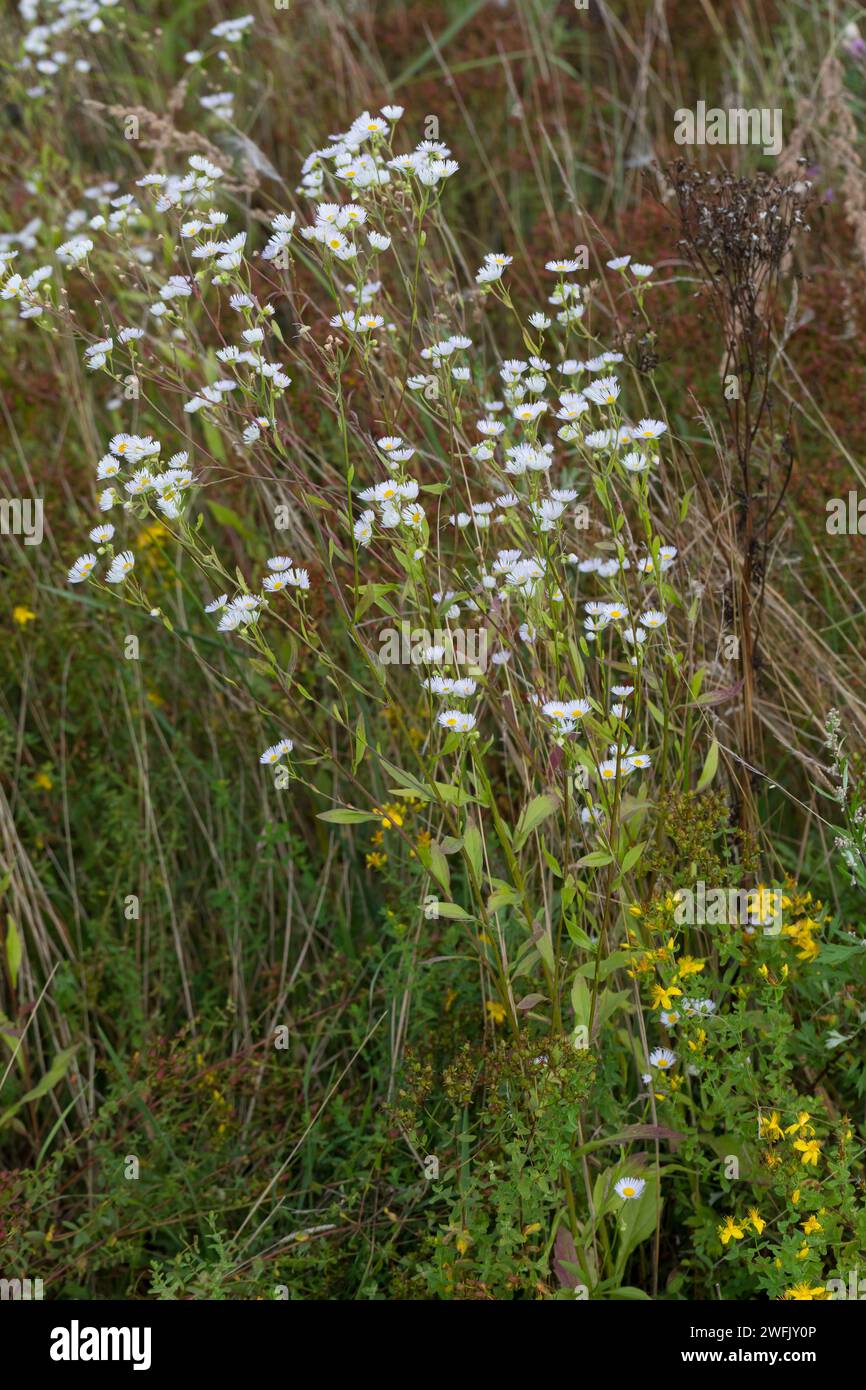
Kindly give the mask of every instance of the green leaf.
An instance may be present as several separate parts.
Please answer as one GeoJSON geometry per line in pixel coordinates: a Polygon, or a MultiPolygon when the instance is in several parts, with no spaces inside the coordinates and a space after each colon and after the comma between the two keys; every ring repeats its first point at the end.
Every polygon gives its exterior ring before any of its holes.
{"type": "MultiPolygon", "coordinates": [[[[622,1207],[618,1222],[619,1234],[619,1243],[616,1263],[617,1273],[622,1274],[629,1256],[640,1244],[654,1233],[660,1204],[655,1174],[651,1173],[645,1176],[646,1185],[640,1197],[634,1200],[624,1200],[614,1197],[614,1201],[622,1207]]],[[[615,1169],[610,1174],[613,1183],[615,1169]]]]}
{"type": "Polygon", "coordinates": [[[635,866],[641,857],[648,841],[643,841],[633,846],[628,850],[623,858],[621,868],[622,873],[627,873],[635,866]]]}
{"type": "Polygon", "coordinates": [[[520,906],[520,894],[508,884],[496,882],[493,891],[488,900],[488,911],[495,913],[505,907],[512,906],[520,906]]]}
{"type": "Polygon", "coordinates": [[[716,773],[719,759],[719,746],[717,741],[713,739],[702,771],[698,780],[696,789],[699,793],[710,785],[716,773]]]}
{"type": "Polygon", "coordinates": [[[424,867],[432,874],[445,892],[450,894],[450,870],[447,859],[440,846],[436,841],[431,841],[429,846],[418,846],[418,854],[424,867]]]}
{"type": "Polygon", "coordinates": [[[547,932],[543,932],[534,943],[542,960],[549,970],[552,972],[554,968],[554,959],[553,944],[550,937],[547,932]]]}
{"type": "MultiPolygon", "coordinates": [[[[478,803],[478,798],[472,795],[461,788],[448,783],[440,782],[433,782],[436,791],[443,802],[460,806],[478,803]]],[[[459,739],[459,734],[452,736],[459,739]]]]}
{"type": "Polygon", "coordinates": [[[380,820],[381,816],[372,813],[348,809],[334,809],[317,814],[317,818],[328,823],[341,824],[358,824],[380,820]]]}
{"type": "Polygon", "coordinates": [[[565,923],[568,934],[571,940],[578,946],[586,950],[594,950],[594,944],[585,932],[578,925],[571,914],[565,914],[565,923]]]}
{"type": "MultiPolygon", "coordinates": [[[[599,962],[597,972],[600,980],[605,980],[614,970],[623,968],[632,962],[631,952],[619,950],[611,953],[599,962]]],[[[594,960],[589,960],[577,967],[577,974],[589,978],[594,978],[596,971],[596,965],[594,960]]]]}
{"type": "Polygon", "coordinates": [[[663,711],[652,701],[646,699],[645,705],[656,722],[660,727],[664,727],[665,719],[663,711]]]}
{"type": "Polygon", "coordinates": [[[381,765],[397,779],[400,792],[405,795],[410,793],[425,801],[432,800],[432,791],[427,785],[408,772],[402,770],[392,763],[383,754],[378,754],[381,765]]]}
{"type": "Polygon", "coordinates": [[[15,922],[11,915],[7,915],[6,947],[6,958],[11,983],[13,990],[17,987],[18,974],[22,957],[22,941],[15,922]]]}
{"type": "Polygon", "coordinates": [[[555,857],[551,854],[544,844],[542,847],[543,856],[548,867],[555,876],[561,878],[563,877],[561,866],[555,857]]]}
{"type": "Polygon", "coordinates": [[[695,491],[695,488],[689,488],[685,493],[681,501],[679,519],[682,523],[687,516],[690,504],[695,491]]]}
{"type": "Polygon", "coordinates": [[[591,995],[589,987],[585,979],[581,975],[576,975],[572,986],[571,1001],[574,1012],[576,1025],[588,1027],[591,1003],[591,995]]]}
{"type": "Polygon", "coordinates": [[[77,1050],[78,1045],[76,1044],[56,1054],[49,1070],[38,1084],[0,1115],[0,1129],[10,1122],[22,1107],[42,1097],[52,1090],[65,1075],[77,1050]]]}
{"type": "Polygon", "coordinates": [[[322,510],[332,510],[331,504],[325,499],[321,498],[314,494],[307,492],[303,493],[304,500],[322,510]]]}
{"type": "Polygon", "coordinates": [[[440,901],[438,904],[437,913],[438,916],[456,920],[471,920],[471,914],[467,913],[463,908],[453,903],[440,901]]]}
{"type": "Polygon", "coordinates": [[[475,878],[480,882],[482,873],[483,853],[482,839],[480,831],[475,821],[468,821],[463,839],[463,846],[470,863],[475,878]]]}
{"type": "Polygon", "coordinates": [[[391,615],[396,616],[394,609],[384,601],[384,595],[397,590],[398,586],[394,584],[378,584],[370,583],[363,586],[355,617],[356,623],[374,603],[391,615]]]}
{"type": "Polygon", "coordinates": [[[255,536],[246,523],[237,513],[230,508],[208,499],[207,504],[215,520],[220,524],[234,530],[248,542],[255,542],[255,536]]]}
{"type": "Polygon", "coordinates": [[[577,863],[578,867],[600,867],[611,863],[613,859],[612,855],[606,851],[598,850],[590,853],[582,857],[577,863]]]}
{"type": "Polygon", "coordinates": [[[607,988],[599,994],[597,1016],[597,1026],[600,1030],[606,1023],[619,1009],[629,1007],[632,998],[628,991],[617,991],[607,988]]]}
{"type": "Polygon", "coordinates": [[[353,772],[356,772],[358,767],[363,759],[367,748],[367,742],[365,726],[363,715],[359,715],[356,725],[355,738],[355,745],[353,759],[353,772]]]}
{"type": "Polygon", "coordinates": [[[557,794],[546,793],[535,797],[524,809],[517,824],[514,836],[514,846],[515,852],[520,850],[534,830],[555,812],[559,809],[560,800],[557,794]]]}

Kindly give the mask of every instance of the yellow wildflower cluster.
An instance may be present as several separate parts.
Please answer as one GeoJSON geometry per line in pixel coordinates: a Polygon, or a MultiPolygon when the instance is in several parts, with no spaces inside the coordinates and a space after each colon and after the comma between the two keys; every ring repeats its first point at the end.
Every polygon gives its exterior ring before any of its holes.
{"type": "MultiPolygon", "coordinates": [[[[745,1218],[727,1216],[717,1229],[722,1246],[727,1246],[730,1242],[744,1239],[750,1228],[760,1237],[768,1223],[760,1215],[756,1208],[752,1207],[745,1218]]],[[[817,1215],[812,1214],[801,1223],[804,1234],[802,1247],[797,1253],[797,1259],[804,1260],[815,1254],[815,1250],[807,1244],[807,1237],[821,1233],[824,1227],[818,1217],[824,1215],[823,1207],[817,1215]]],[[[790,1300],[822,1299],[830,1297],[824,1286],[813,1286],[804,1280],[786,1290],[783,1297],[790,1300]]],[[[799,1190],[792,1196],[795,1204],[800,1195],[799,1190]]],[[[777,1258],[775,1264],[779,1268],[782,1262],[777,1258]]],[[[779,1128],[777,1116],[774,1128],[779,1128]]]]}
{"type": "MultiPolygon", "coordinates": [[[[368,868],[382,869],[388,860],[388,853],[384,846],[385,836],[388,831],[399,830],[403,828],[408,818],[420,803],[417,797],[407,796],[399,802],[393,801],[374,807],[374,814],[380,819],[380,827],[371,834],[371,850],[366,854],[365,861],[368,868]]],[[[427,831],[421,831],[416,838],[416,843],[422,845],[429,843],[431,837],[427,831]]],[[[415,850],[410,850],[411,857],[415,857],[415,850]]]]}
{"type": "MultiPolygon", "coordinates": [[[[776,1143],[785,1138],[797,1135],[792,1147],[800,1153],[800,1160],[803,1165],[817,1166],[821,1151],[821,1142],[815,1138],[815,1130],[809,1112],[801,1111],[795,1121],[783,1129],[778,1112],[774,1110],[767,1116],[761,1117],[759,1123],[760,1137],[771,1143],[776,1143]]],[[[781,1160],[775,1155],[775,1161],[767,1165],[772,1167],[777,1166],[781,1160]]]]}
{"type": "Polygon", "coordinates": [[[403,827],[405,817],[405,809],[400,803],[392,802],[374,808],[374,812],[380,819],[380,827],[371,835],[371,844],[375,847],[366,854],[365,861],[368,868],[373,869],[380,869],[384,867],[388,857],[387,852],[379,847],[383,845],[385,832],[391,829],[403,827]]]}
{"type": "Polygon", "coordinates": [[[195,1083],[204,1100],[209,1100],[215,1122],[215,1138],[220,1141],[224,1139],[233,1117],[232,1105],[218,1085],[219,1078],[214,1070],[208,1068],[204,1055],[200,1051],[196,1056],[196,1064],[202,1068],[207,1068],[196,1077],[195,1083]]]}
{"type": "Polygon", "coordinates": [[[789,909],[789,919],[783,927],[782,933],[796,948],[797,959],[807,962],[815,960],[819,956],[820,946],[817,937],[825,924],[822,902],[813,898],[812,892],[801,893],[797,891],[794,881],[789,879],[790,896],[784,900],[785,907],[789,909]]]}
{"type": "Polygon", "coordinates": [[[820,947],[814,935],[821,931],[822,923],[809,917],[805,917],[783,927],[783,935],[792,940],[797,948],[797,958],[804,961],[812,961],[819,955],[820,947]]]}
{"type": "Polygon", "coordinates": [[[633,953],[631,961],[626,973],[632,978],[649,973],[654,973],[656,966],[669,966],[675,955],[675,939],[671,935],[663,943],[655,947],[642,945],[633,929],[629,929],[623,949],[633,953]]]}
{"type": "Polygon", "coordinates": [[[732,1216],[727,1216],[717,1229],[721,1243],[726,1246],[732,1240],[740,1240],[744,1238],[750,1228],[760,1237],[767,1223],[760,1215],[756,1207],[752,1207],[745,1218],[736,1218],[732,1216]]]}
{"type": "Polygon", "coordinates": [[[633,932],[629,931],[625,948],[633,953],[631,961],[626,973],[632,978],[657,972],[663,976],[663,980],[655,979],[650,986],[650,1008],[668,1011],[676,1010],[676,1000],[684,995],[682,986],[690,976],[700,974],[705,968],[705,961],[685,954],[676,957],[675,937],[670,936],[658,947],[644,947],[637,941],[633,932]]]}

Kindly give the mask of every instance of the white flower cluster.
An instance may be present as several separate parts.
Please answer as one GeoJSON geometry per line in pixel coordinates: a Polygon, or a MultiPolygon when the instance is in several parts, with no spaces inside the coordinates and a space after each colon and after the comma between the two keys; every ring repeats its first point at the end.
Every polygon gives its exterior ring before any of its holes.
{"type": "MultiPolygon", "coordinates": [[[[585,263],[568,255],[547,260],[544,269],[556,278],[544,306],[531,310],[520,327],[526,355],[505,357],[491,369],[460,326],[427,344],[408,339],[403,386],[409,421],[392,420],[368,442],[380,475],[355,488],[345,522],[355,555],[374,565],[383,546],[397,556],[419,608],[449,624],[466,614],[497,633],[490,670],[482,679],[448,673],[443,651],[431,646],[423,683],[426,698],[447,701],[434,722],[449,732],[468,735],[479,723],[465,703],[483,700],[497,677],[570,756],[578,730],[590,730],[591,760],[601,783],[649,766],[651,757],[633,747],[629,710],[640,705],[648,638],[667,624],[666,576],[677,554],[648,528],[641,547],[618,527],[622,496],[644,509],[667,425],[651,416],[630,420],[623,407],[622,352],[602,347],[587,328],[587,299],[575,276],[585,263]],[[565,628],[582,653],[583,691],[551,669],[544,655],[565,628]],[[583,537],[598,496],[607,499],[611,540],[591,554],[583,537]],[[632,670],[634,686],[586,674],[591,656],[632,670]],[[434,459],[450,456],[453,481],[444,508],[434,459]],[[428,430],[447,429],[447,443],[436,457],[428,447],[428,430]],[[427,571],[435,560],[438,588],[427,587],[427,571]]],[[[202,415],[238,448],[281,452],[280,400],[291,384],[273,308],[254,293],[248,230],[232,231],[219,203],[227,172],[206,155],[191,155],[182,174],[154,171],[136,180],[152,201],[148,211],[108,180],[84,192],[90,206],[71,213],[54,256],[61,270],[93,270],[99,236],[127,238],[148,290],[148,327],[113,325],[82,348],[85,368],[115,379],[186,344],[188,325],[211,289],[222,290],[239,326],[200,362],[192,388],[187,367],[177,378],[184,415],[202,415]],[[174,226],[177,261],[161,281],[154,276],[159,237],[150,235],[163,216],[174,226]]],[[[365,368],[401,329],[388,319],[384,286],[396,237],[415,236],[420,257],[423,219],[435,213],[442,188],[459,169],[447,145],[425,138],[406,154],[394,151],[400,106],[362,114],[303,161],[298,192],[313,205],[305,222],[293,210],[276,213],[257,259],[268,274],[291,269],[295,256],[315,263],[335,302],[327,320],[345,363],[353,356],[365,368]]],[[[148,435],[116,434],[97,466],[100,510],[121,508],[160,517],[193,540],[185,514],[194,482],[187,450],[159,465],[160,444],[148,435]]],[[[206,604],[221,632],[237,632],[256,642],[262,616],[280,593],[301,599],[310,586],[310,570],[281,555],[271,557],[257,593],[245,585],[206,604]]],[[[37,247],[41,229],[30,224],[0,242],[0,297],[18,303],[21,317],[37,317],[50,308],[53,265],[41,265],[28,275],[11,269],[19,252],[37,247]]],[[[513,256],[497,250],[484,255],[474,295],[512,306],[504,281],[513,256]]],[[[114,528],[107,523],[90,531],[91,541],[109,554],[106,582],[119,584],[135,566],[131,550],[114,551],[114,528]]],[[[607,261],[627,292],[643,296],[654,269],[623,255],[607,261]]],[[[217,43],[236,45],[254,24],[247,15],[215,24],[210,34],[217,43]]],[[[70,583],[96,577],[98,557],[88,551],[69,570],[70,583]]],[[[99,5],[69,0],[64,17],[96,18],[99,5]]],[[[223,115],[231,99],[217,91],[201,101],[223,115]]],[[[50,41],[32,29],[31,54],[50,41]]],[[[600,808],[587,805],[586,820],[596,823],[600,808]]],[[[186,55],[191,66],[205,61],[199,50],[186,55]]],[[[221,589],[231,572],[219,567],[221,589]]]]}

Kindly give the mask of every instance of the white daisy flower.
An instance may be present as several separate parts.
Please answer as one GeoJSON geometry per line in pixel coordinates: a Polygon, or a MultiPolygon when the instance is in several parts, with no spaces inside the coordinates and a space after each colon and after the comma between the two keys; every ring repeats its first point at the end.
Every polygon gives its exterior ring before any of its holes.
{"type": "Polygon", "coordinates": [[[651,760],[648,754],[642,753],[629,754],[627,761],[629,765],[629,770],[634,769],[645,769],[651,767],[651,760]]]}
{"type": "Polygon", "coordinates": [[[134,567],[135,559],[132,551],[127,550],[115,555],[105,577],[108,584],[120,584],[125,580],[134,567]]]}
{"type": "Polygon", "coordinates": [[[437,722],[443,727],[452,731],[463,733],[471,731],[475,726],[476,722],[475,716],[468,712],[452,709],[441,712],[438,716],[437,722]]]}
{"type": "Polygon", "coordinates": [[[369,546],[373,536],[373,529],[372,524],[375,515],[372,510],[365,510],[354,524],[353,531],[356,542],[363,547],[369,546]]]}
{"type": "MultiPolygon", "coordinates": [[[[598,774],[601,781],[608,782],[612,782],[616,780],[617,774],[617,758],[609,758],[602,761],[598,764],[598,774]]],[[[631,769],[628,765],[627,760],[621,759],[619,762],[619,772],[621,777],[625,777],[631,769]]]]}
{"type": "Polygon", "coordinates": [[[153,487],[153,479],[148,469],[143,468],[135,471],[133,475],[124,485],[125,491],[131,496],[139,496],[153,487]]]}
{"type": "Polygon", "coordinates": [[[97,557],[92,553],[87,553],[77,558],[68,572],[67,579],[70,584],[80,583],[91,574],[97,563],[97,557]]]}
{"type": "Polygon", "coordinates": [[[666,615],[662,612],[658,610],[648,610],[640,615],[640,623],[645,627],[651,629],[658,629],[666,623],[666,615]]]}
{"type": "Polygon", "coordinates": [[[648,461],[647,456],[637,451],[630,451],[620,460],[624,468],[628,471],[634,473],[638,473],[646,471],[648,467],[648,461]]]}
{"type": "Polygon", "coordinates": [[[278,593],[290,587],[288,574],[285,572],[278,572],[265,577],[262,586],[265,593],[278,593]]]}
{"type": "Polygon", "coordinates": [[[625,1200],[633,1200],[640,1197],[646,1185],[645,1180],[640,1178],[622,1177],[615,1185],[615,1193],[625,1200]]]}
{"type": "Polygon", "coordinates": [[[598,405],[611,405],[615,403],[619,395],[621,387],[617,379],[611,375],[599,378],[586,387],[584,394],[586,398],[598,405]]]}
{"type": "Polygon", "coordinates": [[[665,1048],[655,1048],[649,1055],[649,1062],[652,1067],[662,1070],[668,1070],[675,1066],[677,1060],[676,1055],[672,1050],[665,1048]]]}
{"type": "Polygon", "coordinates": [[[498,281],[502,275],[502,268],[492,263],[485,263],[477,272],[475,278],[477,284],[486,284],[498,281]]]}
{"type": "Polygon", "coordinates": [[[521,422],[529,422],[533,421],[546,411],[547,407],[546,402],[533,402],[520,405],[514,410],[513,414],[515,419],[521,422]]]}
{"type": "Polygon", "coordinates": [[[259,762],[263,765],[269,765],[277,763],[281,757],[292,752],[294,746],[292,740],[288,738],[284,738],[276,744],[269,747],[260,755],[259,762]]]}
{"type": "Polygon", "coordinates": [[[93,248],[93,242],[86,237],[77,237],[59,246],[56,253],[58,260],[67,265],[72,266],[80,264],[89,254],[93,248]]]}
{"type": "Polygon", "coordinates": [[[635,438],[650,439],[658,438],[667,431],[667,426],[663,422],[650,418],[642,418],[632,432],[635,438]]]}

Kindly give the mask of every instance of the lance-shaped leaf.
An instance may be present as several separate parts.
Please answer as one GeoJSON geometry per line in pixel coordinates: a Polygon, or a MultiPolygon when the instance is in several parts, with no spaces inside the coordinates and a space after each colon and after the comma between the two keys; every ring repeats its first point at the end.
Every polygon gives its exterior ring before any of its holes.
{"type": "Polygon", "coordinates": [[[514,836],[514,848],[516,852],[520,850],[534,830],[559,809],[560,801],[558,795],[551,793],[545,793],[533,798],[524,809],[517,824],[514,836]]]}

